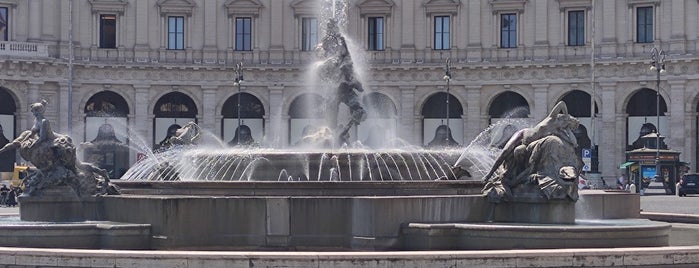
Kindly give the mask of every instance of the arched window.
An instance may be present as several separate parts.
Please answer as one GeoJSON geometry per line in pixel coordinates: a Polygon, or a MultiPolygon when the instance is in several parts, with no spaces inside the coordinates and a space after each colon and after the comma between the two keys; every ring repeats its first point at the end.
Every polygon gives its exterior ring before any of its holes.
{"type": "Polygon", "coordinates": [[[507,91],[500,94],[492,101],[488,110],[488,113],[491,118],[491,124],[494,123],[492,119],[505,118],[527,118],[530,110],[528,102],[519,94],[511,91],[507,91]]]}
{"type": "Polygon", "coordinates": [[[367,119],[358,126],[356,137],[365,146],[376,149],[391,147],[392,142],[397,136],[397,111],[396,106],[392,100],[386,95],[378,92],[372,92],[364,95],[362,99],[363,108],[367,111],[367,119]]]}
{"type": "Polygon", "coordinates": [[[636,91],[630,98],[626,108],[626,113],[628,114],[627,123],[627,149],[632,149],[641,146],[639,138],[642,136],[659,130],[660,135],[666,136],[669,130],[667,127],[667,119],[665,115],[667,108],[666,102],[662,96],[658,96],[656,91],[648,88],[643,88],[636,91]],[[656,105],[659,99],[660,105],[656,105]],[[661,124],[658,125],[658,118],[661,124]],[[659,107],[659,117],[657,110],[659,107]]]}
{"type": "Polygon", "coordinates": [[[425,102],[422,109],[423,123],[423,145],[428,147],[457,146],[463,144],[463,119],[462,121],[463,109],[461,103],[455,96],[444,92],[439,92],[430,96],[425,102]],[[447,125],[447,109],[449,120],[447,125]],[[447,107],[447,97],[449,101],[449,105],[447,107]]]}
{"type": "Polygon", "coordinates": [[[126,117],[129,113],[129,108],[127,102],[118,94],[114,92],[110,91],[103,91],[94,95],[88,100],[83,112],[88,116],[113,117],[126,117]]]}
{"type": "Polygon", "coordinates": [[[129,166],[128,129],[128,120],[129,108],[127,103],[123,97],[116,93],[111,91],[102,91],[92,96],[87,102],[84,108],[85,116],[85,143],[81,145],[83,161],[92,163],[107,171],[112,179],[120,178],[125,173],[129,166]]]}
{"type": "MultiPolygon", "coordinates": [[[[17,110],[15,99],[11,93],[6,89],[0,86],[0,148],[4,146],[15,138],[15,131],[16,121],[15,114],[17,110]]],[[[0,172],[13,172],[16,158],[16,150],[10,150],[0,154],[0,172]]]]}
{"type": "Polygon", "coordinates": [[[297,144],[305,135],[313,133],[315,128],[325,125],[324,119],[324,109],[323,109],[325,101],[323,97],[317,94],[309,93],[301,94],[293,100],[289,108],[289,144],[293,146],[297,144]]]}
{"type": "Polygon", "coordinates": [[[255,142],[260,142],[264,136],[264,118],[265,112],[263,104],[258,98],[251,94],[243,92],[235,94],[230,97],[224,102],[221,114],[223,116],[222,121],[222,139],[232,145],[238,145],[233,140],[239,125],[239,117],[240,119],[240,125],[246,126],[250,130],[250,134],[255,142]],[[240,97],[240,107],[238,105],[240,97]],[[238,113],[239,107],[240,109],[240,114],[238,113]]]}
{"type": "Polygon", "coordinates": [[[182,126],[190,122],[196,122],[196,117],[198,113],[197,108],[193,100],[188,96],[180,92],[172,92],[163,96],[156,102],[153,113],[154,113],[154,130],[153,143],[158,144],[169,138],[173,133],[172,131],[168,132],[168,130],[177,129],[177,126],[182,126]]]}

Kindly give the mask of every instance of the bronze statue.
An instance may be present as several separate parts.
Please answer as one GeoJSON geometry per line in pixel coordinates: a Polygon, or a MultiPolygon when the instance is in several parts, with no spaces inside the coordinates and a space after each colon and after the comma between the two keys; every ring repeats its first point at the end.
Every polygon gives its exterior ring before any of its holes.
{"type": "Polygon", "coordinates": [[[579,125],[579,121],[568,114],[565,102],[559,102],[547,117],[534,127],[523,129],[515,133],[508,142],[490,170],[483,179],[486,183],[483,192],[492,202],[508,201],[518,197],[539,197],[547,199],[568,199],[574,201],[578,199],[577,188],[577,181],[582,167],[582,163],[575,150],[577,143],[576,138],[573,132],[579,125]]]}
{"type": "Polygon", "coordinates": [[[47,101],[43,99],[41,102],[31,104],[30,109],[35,118],[32,128],[23,132],[20,136],[0,149],[0,153],[7,150],[18,149],[22,157],[32,163],[35,167],[25,179],[25,194],[30,195],[49,187],[60,185],[67,185],[72,187],[77,195],[110,194],[118,193],[118,189],[109,183],[109,176],[106,171],[91,164],[78,161],[76,157],[76,149],[69,136],[53,132],[49,121],[44,117],[47,101]]]}
{"type": "Polygon", "coordinates": [[[364,88],[360,81],[357,79],[352,60],[345,38],[341,34],[337,22],[333,19],[329,19],[326,26],[326,34],[321,41],[317,49],[321,58],[326,59],[320,68],[321,77],[335,86],[334,90],[330,93],[327,108],[336,110],[326,111],[326,118],[330,128],[334,130],[338,144],[348,143],[349,139],[349,130],[354,126],[358,125],[366,119],[366,112],[363,108],[359,99],[357,92],[363,92],[364,88]],[[350,110],[350,120],[342,126],[338,126],[337,117],[337,111],[340,103],[346,104],[350,110]]]}

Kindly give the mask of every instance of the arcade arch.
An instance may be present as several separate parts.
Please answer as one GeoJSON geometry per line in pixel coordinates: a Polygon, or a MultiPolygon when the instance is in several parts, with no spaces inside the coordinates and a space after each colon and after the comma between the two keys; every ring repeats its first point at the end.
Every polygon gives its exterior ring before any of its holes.
{"type": "Polygon", "coordinates": [[[437,92],[428,97],[422,107],[421,114],[423,118],[423,137],[422,142],[423,146],[438,146],[442,145],[453,146],[452,142],[455,141],[459,145],[463,145],[463,107],[460,101],[454,95],[443,92],[437,92]],[[439,129],[446,130],[446,133],[451,133],[451,137],[445,137],[443,140],[437,137],[439,129]],[[449,104],[447,108],[447,99],[449,104]],[[447,128],[447,119],[449,127],[447,128]]]}

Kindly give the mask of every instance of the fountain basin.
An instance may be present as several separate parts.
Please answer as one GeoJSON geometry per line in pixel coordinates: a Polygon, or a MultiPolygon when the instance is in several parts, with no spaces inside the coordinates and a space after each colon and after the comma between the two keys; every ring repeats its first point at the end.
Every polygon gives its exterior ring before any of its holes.
{"type": "MultiPolygon", "coordinates": [[[[531,202],[493,205],[478,193],[483,184],[473,181],[403,181],[399,182],[118,182],[124,195],[95,197],[83,208],[91,208],[79,214],[86,220],[150,225],[148,242],[133,248],[168,249],[286,250],[390,250],[450,248],[468,248],[468,240],[461,246],[446,234],[433,238],[420,233],[420,224],[444,224],[427,233],[463,233],[454,237],[466,237],[461,229],[442,226],[462,226],[457,224],[482,224],[490,221],[511,222],[503,225],[513,227],[544,223],[557,228],[572,228],[578,204],[570,202],[531,202]],[[528,215],[528,219],[512,220],[515,215],[528,215]]],[[[41,199],[62,200],[66,198],[40,196],[21,198],[20,212],[23,220],[30,215],[37,216],[32,221],[57,221],[39,217],[54,217],[56,208],[41,199]]],[[[617,206],[639,207],[637,196],[621,193],[583,192],[589,202],[584,206],[596,211],[602,211],[604,202],[591,202],[595,200],[614,200],[617,206]]],[[[597,226],[584,234],[590,234],[590,245],[598,245],[597,237],[604,237],[597,226]]],[[[526,229],[512,231],[510,240],[527,239],[526,229]]],[[[668,234],[660,232],[660,242],[646,243],[629,241],[628,246],[662,244],[662,237],[668,234]]],[[[601,215],[609,219],[625,217],[610,211],[601,215]]],[[[571,246],[554,244],[563,247],[571,246]]]]}
{"type": "Polygon", "coordinates": [[[558,225],[507,223],[412,223],[405,226],[402,230],[402,236],[408,250],[464,249],[465,250],[518,249],[582,248],[627,247],[656,247],[669,245],[670,224],[642,219],[605,219],[603,220],[578,220],[574,225],[558,225]]]}

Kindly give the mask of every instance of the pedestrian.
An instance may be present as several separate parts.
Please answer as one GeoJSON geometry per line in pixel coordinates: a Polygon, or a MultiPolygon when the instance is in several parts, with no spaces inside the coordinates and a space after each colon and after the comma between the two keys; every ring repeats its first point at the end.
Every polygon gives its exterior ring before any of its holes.
{"type": "Polygon", "coordinates": [[[7,200],[8,194],[10,191],[10,190],[4,183],[1,188],[0,186],[0,205],[7,205],[7,200]]]}
{"type": "Polygon", "coordinates": [[[6,205],[9,207],[14,207],[17,205],[16,196],[16,189],[18,188],[12,187],[7,196],[6,205]]]}

